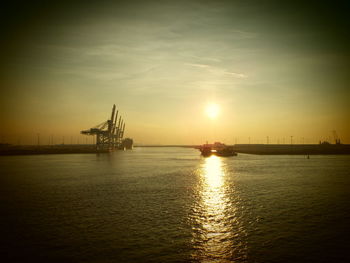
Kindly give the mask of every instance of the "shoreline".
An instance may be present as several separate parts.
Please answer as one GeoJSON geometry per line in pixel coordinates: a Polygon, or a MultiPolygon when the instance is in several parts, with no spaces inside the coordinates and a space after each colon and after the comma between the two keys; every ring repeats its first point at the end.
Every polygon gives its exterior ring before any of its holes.
{"type": "MultiPolygon", "coordinates": [[[[350,144],[297,144],[293,145],[269,144],[237,144],[232,146],[234,151],[238,153],[262,155],[343,155],[350,154],[350,144]]],[[[96,149],[96,145],[65,145],[44,145],[40,146],[36,145],[0,145],[0,156],[21,155],[65,154],[87,153],[94,154],[113,152],[107,149],[99,150],[96,149]]],[[[199,147],[199,145],[136,145],[135,148],[147,148],[151,147],[156,148],[171,148],[175,147],[180,148],[191,148],[195,149],[199,147]]]]}

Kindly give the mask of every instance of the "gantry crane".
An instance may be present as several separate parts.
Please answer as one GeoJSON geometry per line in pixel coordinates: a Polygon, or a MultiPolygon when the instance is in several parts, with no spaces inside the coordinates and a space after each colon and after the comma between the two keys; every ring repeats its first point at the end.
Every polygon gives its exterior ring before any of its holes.
{"type": "Polygon", "coordinates": [[[111,117],[110,119],[90,129],[81,131],[81,134],[90,135],[96,135],[96,149],[104,151],[104,150],[111,151],[117,149],[121,147],[122,141],[124,135],[125,127],[125,123],[119,115],[118,126],[117,124],[118,116],[118,112],[115,105],[113,105],[111,117]]]}
{"type": "Polygon", "coordinates": [[[333,130],[333,134],[335,142],[335,144],[341,144],[340,139],[337,134],[336,130],[333,130]]]}

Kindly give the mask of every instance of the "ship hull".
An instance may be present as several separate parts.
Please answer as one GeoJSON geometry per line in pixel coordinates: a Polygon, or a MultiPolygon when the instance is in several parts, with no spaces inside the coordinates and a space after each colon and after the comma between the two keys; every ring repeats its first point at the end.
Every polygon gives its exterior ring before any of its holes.
{"type": "Polygon", "coordinates": [[[213,155],[219,156],[222,157],[237,156],[237,154],[231,146],[227,146],[224,144],[219,143],[216,143],[212,144],[206,144],[199,147],[199,149],[201,153],[202,156],[207,157],[213,155]]]}

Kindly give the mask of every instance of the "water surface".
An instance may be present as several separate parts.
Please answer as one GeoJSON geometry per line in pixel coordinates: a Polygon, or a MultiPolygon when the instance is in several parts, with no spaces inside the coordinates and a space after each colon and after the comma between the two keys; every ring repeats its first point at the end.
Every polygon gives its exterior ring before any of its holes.
{"type": "Polygon", "coordinates": [[[132,151],[96,155],[87,154],[21,156],[0,157],[1,176],[0,196],[2,244],[0,250],[6,261],[87,262],[331,262],[345,262],[350,260],[349,244],[350,200],[350,156],[311,156],[310,160],[302,156],[276,156],[240,155],[228,158],[216,157],[202,158],[195,149],[177,148],[137,148],[132,151]]]}

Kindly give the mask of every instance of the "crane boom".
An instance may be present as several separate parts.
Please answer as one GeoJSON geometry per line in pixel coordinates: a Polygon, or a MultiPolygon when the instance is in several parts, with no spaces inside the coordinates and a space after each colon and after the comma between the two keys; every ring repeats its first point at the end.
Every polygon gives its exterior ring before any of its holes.
{"type": "Polygon", "coordinates": [[[90,129],[81,131],[81,134],[90,135],[96,136],[96,149],[99,150],[107,150],[107,151],[116,149],[120,148],[122,143],[122,139],[124,134],[125,125],[124,121],[120,115],[118,110],[116,110],[116,106],[114,103],[113,105],[110,119],[90,129]],[[119,121],[118,119],[119,116],[119,121]]]}

